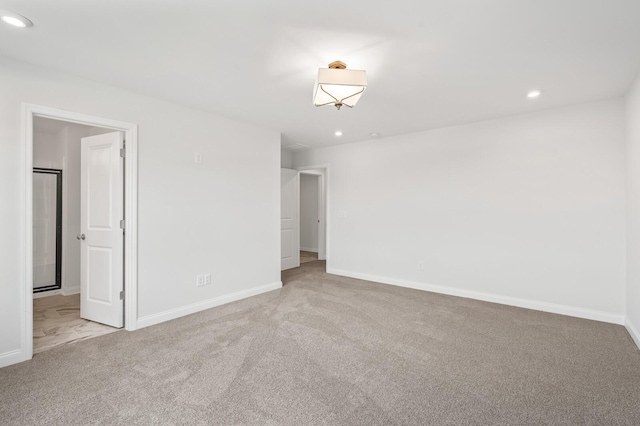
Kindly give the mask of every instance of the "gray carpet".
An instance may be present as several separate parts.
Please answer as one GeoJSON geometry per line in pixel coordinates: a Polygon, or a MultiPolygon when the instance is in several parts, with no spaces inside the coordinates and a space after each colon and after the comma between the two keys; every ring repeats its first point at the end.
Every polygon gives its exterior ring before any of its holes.
{"type": "Polygon", "coordinates": [[[312,262],[283,274],[283,289],[134,332],[119,332],[44,352],[27,362],[0,370],[0,425],[179,424],[323,424],[340,425],[445,424],[466,425],[565,424],[640,425],[640,354],[623,327],[619,326],[338,277],[323,273],[324,262],[312,262]]]}

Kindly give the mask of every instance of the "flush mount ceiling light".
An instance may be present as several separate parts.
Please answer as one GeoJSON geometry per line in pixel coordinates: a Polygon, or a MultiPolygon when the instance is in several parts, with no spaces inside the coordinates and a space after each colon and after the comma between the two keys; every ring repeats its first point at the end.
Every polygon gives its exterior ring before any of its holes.
{"type": "Polygon", "coordinates": [[[318,69],[318,77],[315,86],[313,100],[315,106],[334,105],[338,110],[344,105],[352,109],[360,98],[367,86],[366,71],[362,70],[346,70],[346,64],[340,61],[336,61],[329,64],[329,69],[323,68],[318,69]]]}
{"type": "Polygon", "coordinates": [[[30,20],[25,17],[12,12],[7,11],[3,10],[0,10],[0,19],[7,24],[20,28],[24,28],[33,26],[33,24],[30,20]]]}
{"type": "Polygon", "coordinates": [[[534,91],[530,91],[527,95],[528,98],[536,98],[540,96],[541,94],[542,93],[538,90],[532,90],[534,91]]]}
{"type": "Polygon", "coordinates": [[[342,136],[343,132],[338,130],[339,131],[335,131],[334,135],[338,137],[342,136]]]}

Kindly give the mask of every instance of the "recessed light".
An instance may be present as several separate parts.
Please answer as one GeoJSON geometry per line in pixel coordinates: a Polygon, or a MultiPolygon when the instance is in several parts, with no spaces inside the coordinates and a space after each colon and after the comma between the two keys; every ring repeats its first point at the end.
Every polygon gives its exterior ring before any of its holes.
{"type": "Polygon", "coordinates": [[[536,98],[540,96],[541,94],[541,92],[537,90],[532,90],[534,91],[530,91],[527,95],[528,98],[536,98]]]}
{"type": "Polygon", "coordinates": [[[21,28],[31,27],[33,24],[30,20],[23,16],[8,11],[0,10],[0,19],[4,22],[8,24],[16,27],[21,28]]]}
{"type": "Polygon", "coordinates": [[[368,135],[372,138],[376,138],[380,136],[380,133],[376,132],[373,132],[368,135]]]}
{"type": "Polygon", "coordinates": [[[342,134],[342,131],[337,131],[333,134],[336,134],[334,135],[338,137],[342,136],[343,132],[342,134]]]}

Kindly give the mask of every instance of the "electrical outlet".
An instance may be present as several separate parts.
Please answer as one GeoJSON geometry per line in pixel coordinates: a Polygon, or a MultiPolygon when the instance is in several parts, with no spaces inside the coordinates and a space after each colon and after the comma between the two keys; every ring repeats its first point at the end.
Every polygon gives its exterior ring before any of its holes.
{"type": "Polygon", "coordinates": [[[194,162],[197,163],[202,163],[203,159],[202,153],[196,152],[194,154],[194,162]]]}
{"type": "Polygon", "coordinates": [[[204,275],[204,285],[210,285],[211,283],[211,275],[212,274],[208,273],[204,275]]]}
{"type": "Polygon", "coordinates": [[[418,261],[417,269],[421,271],[424,270],[424,262],[422,261],[418,261]]]}
{"type": "Polygon", "coordinates": [[[205,285],[205,280],[204,275],[197,275],[197,278],[196,283],[197,287],[201,287],[205,285]]]}

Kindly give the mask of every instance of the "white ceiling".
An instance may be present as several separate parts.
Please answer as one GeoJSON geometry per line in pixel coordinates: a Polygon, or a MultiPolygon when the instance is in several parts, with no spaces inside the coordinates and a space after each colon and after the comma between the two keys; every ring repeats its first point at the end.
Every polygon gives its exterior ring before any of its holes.
{"type": "Polygon", "coordinates": [[[316,147],[367,139],[370,132],[379,132],[382,137],[624,95],[640,67],[640,0],[403,0],[398,1],[326,0],[321,2],[242,0],[88,0],[0,0],[0,8],[27,16],[35,25],[23,31],[0,24],[0,55],[51,68],[281,131],[284,146],[296,143],[316,147]],[[317,69],[337,59],[346,62],[349,68],[367,70],[369,87],[355,109],[312,106],[311,97],[317,69]],[[544,96],[534,101],[525,98],[527,90],[540,88],[544,96]],[[339,139],[332,134],[339,128],[345,134],[339,139]]]}

